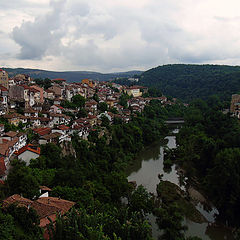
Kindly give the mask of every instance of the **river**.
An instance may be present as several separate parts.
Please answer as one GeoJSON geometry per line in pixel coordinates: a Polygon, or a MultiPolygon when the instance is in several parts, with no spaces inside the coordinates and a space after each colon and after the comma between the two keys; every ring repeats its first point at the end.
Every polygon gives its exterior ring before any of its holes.
{"type": "MultiPolygon", "coordinates": [[[[150,192],[156,194],[156,187],[159,182],[158,174],[163,174],[163,180],[167,180],[179,186],[184,190],[184,186],[180,186],[179,177],[176,169],[176,165],[173,165],[170,172],[164,172],[163,165],[164,149],[160,142],[155,142],[150,146],[142,151],[135,160],[133,165],[130,166],[127,171],[128,177],[128,181],[136,181],[137,185],[142,185],[150,192]]],[[[207,223],[200,224],[193,222],[188,219],[184,219],[184,223],[189,229],[185,232],[186,236],[197,236],[205,240],[233,240],[233,237],[230,231],[225,228],[219,228],[211,226],[207,223]]],[[[200,203],[196,207],[206,218],[210,223],[214,223],[214,214],[217,213],[217,209],[213,208],[208,213],[200,203]]],[[[156,217],[150,214],[149,220],[152,225],[153,233],[153,238],[156,239],[161,235],[155,222],[156,217]]],[[[176,136],[169,136],[165,138],[168,140],[167,146],[170,148],[176,148],[176,136]]]]}

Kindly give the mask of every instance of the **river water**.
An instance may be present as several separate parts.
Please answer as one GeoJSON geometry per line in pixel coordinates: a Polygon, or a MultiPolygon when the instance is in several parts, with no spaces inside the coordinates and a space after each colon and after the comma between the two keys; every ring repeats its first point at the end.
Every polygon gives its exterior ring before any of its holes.
{"type": "MultiPolygon", "coordinates": [[[[164,153],[164,149],[160,142],[155,142],[149,147],[141,152],[135,160],[133,165],[130,166],[127,171],[128,177],[128,181],[136,181],[137,185],[143,185],[147,190],[149,192],[156,194],[156,187],[159,182],[158,174],[163,174],[162,180],[167,180],[179,186],[184,190],[184,186],[180,186],[179,177],[176,169],[176,165],[173,165],[170,172],[165,172],[163,164],[164,153]]],[[[186,236],[197,236],[205,240],[233,240],[233,237],[230,231],[224,228],[218,228],[206,223],[201,224],[193,222],[188,219],[184,219],[184,224],[189,228],[186,232],[186,236]]],[[[217,209],[213,208],[209,212],[205,210],[203,206],[199,203],[196,207],[206,218],[210,223],[213,223],[215,218],[213,214],[217,213],[217,209]]],[[[161,234],[155,221],[156,217],[150,214],[149,219],[152,226],[154,239],[158,239],[161,234]]],[[[165,138],[168,140],[167,146],[170,148],[176,148],[176,136],[169,136],[165,138]]]]}

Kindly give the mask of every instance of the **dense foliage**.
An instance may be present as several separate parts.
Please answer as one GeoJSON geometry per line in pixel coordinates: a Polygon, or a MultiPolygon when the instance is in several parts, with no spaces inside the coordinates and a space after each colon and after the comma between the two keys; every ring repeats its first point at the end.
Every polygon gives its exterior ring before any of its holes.
{"type": "Polygon", "coordinates": [[[29,240],[39,240],[43,239],[42,235],[42,231],[40,227],[38,226],[39,222],[39,219],[35,211],[31,207],[28,211],[25,207],[18,207],[14,205],[10,205],[7,209],[4,209],[0,208],[0,240],[20,240],[24,239],[29,240]]]}
{"type": "Polygon", "coordinates": [[[185,116],[185,125],[180,131],[177,137],[178,148],[175,152],[179,164],[183,166],[191,180],[195,182],[196,176],[200,184],[200,187],[207,193],[209,197],[220,211],[220,217],[232,225],[236,225],[239,226],[240,182],[240,153],[239,149],[240,143],[240,126],[238,120],[222,113],[220,110],[222,106],[216,97],[214,102],[212,98],[206,102],[199,100],[194,101],[188,109],[185,116]]]}
{"type": "Polygon", "coordinates": [[[215,94],[219,95],[223,99],[229,99],[232,94],[240,91],[240,67],[227,66],[221,65],[193,65],[175,64],[173,65],[166,65],[157,67],[149,70],[143,73],[138,84],[142,85],[151,86],[155,87],[160,89],[164,95],[169,96],[173,96],[182,100],[188,102],[193,99],[198,98],[206,99],[209,96],[215,94]]]}
{"type": "Polygon", "coordinates": [[[35,80],[36,84],[45,89],[47,89],[52,86],[52,83],[50,79],[48,78],[43,79],[39,78],[36,78],[35,80]]]}
{"type": "MultiPolygon", "coordinates": [[[[143,113],[134,115],[129,123],[124,123],[121,121],[114,121],[114,124],[105,123],[103,128],[97,128],[90,133],[88,141],[82,140],[76,134],[72,138],[72,146],[76,152],[76,156],[62,154],[61,146],[49,143],[41,146],[41,154],[39,158],[31,161],[31,165],[27,166],[22,162],[16,161],[13,162],[13,167],[10,172],[2,193],[3,198],[14,193],[22,194],[23,196],[31,199],[38,196],[38,189],[39,185],[45,185],[52,188],[52,196],[59,197],[76,202],[75,209],[63,218],[59,216],[56,227],[51,229],[51,239],[151,239],[151,227],[146,220],[146,215],[153,211],[153,203],[152,196],[147,193],[145,189],[141,186],[134,190],[131,184],[128,183],[125,171],[126,167],[134,160],[134,156],[147,145],[165,136],[169,132],[164,123],[165,118],[172,114],[176,106],[171,106],[165,107],[158,101],[152,101],[143,113]],[[106,132],[99,137],[100,130],[106,132]],[[121,199],[126,199],[126,203],[123,203],[121,199]],[[69,226],[71,226],[71,235],[69,232],[69,226]]],[[[183,109],[178,113],[183,112],[183,109]]]]}

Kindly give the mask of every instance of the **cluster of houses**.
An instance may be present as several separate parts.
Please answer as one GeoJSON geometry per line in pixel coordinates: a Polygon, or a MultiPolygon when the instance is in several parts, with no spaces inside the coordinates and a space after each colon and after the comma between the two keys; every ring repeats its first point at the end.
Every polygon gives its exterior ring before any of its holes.
{"type": "MultiPolygon", "coordinates": [[[[72,134],[77,134],[82,138],[87,140],[89,133],[101,124],[104,115],[111,125],[116,117],[120,119],[127,124],[131,120],[131,116],[138,112],[142,112],[144,108],[153,98],[143,98],[142,94],[147,92],[147,88],[142,86],[134,86],[128,87],[110,82],[101,82],[84,79],[80,82],[70,83],[63,79],[52,79],[49,86],[45,89],[37,84],[34,79],[24,74],[19,74],[12,78],[8,78],[8,73],[0,68],[0,117],[1,121],[0,126],[0,179],[6,179],[10,166],[10,161],[14,158],[19,158],[29,164],[30,160],[37,158],[40,154],[40,144],[53,143],[67,141],[71,141],[72,134]],[[75,95],[81,95],[86,100],[84,109],[86,114],[86,117],[78,117],[79,108],[68,108],[62,103],[67,101],[71,102],[75,95]],[[132,97],[127,100],[127,108],[120,105],[118,102],[123,92],[132,97]],[[20,126],[23,132],[15,131],[5,131],[5,126],[6,122],[15,126],[20,126]],[[27,132],[30,128],[35,137],[33,142],[27,139],[27,132]],[[99,111],[99,105],[102,101],[107,107],[106,111],[99,111]],[[109,110],[114,109],[114,111],[109,110]]],[[[164,103],[168,102],[166,97],[163,96],[157,99],[164,103]]]]}
{"type": "MultiPolygon", "coordinates": [[[[17,158],[23,160],[28,165],[31,159],[36,159],[41,155],[40,145],[48,143],[61,143],[65,141],[71,141],[71,137],[76,134],[83,139],[87,140],[88,136],[91,131],[95,130],[97,126],[101,126],[103,117],[107,118],[110,125],[117,118],[126,123],[130,121],[132,116],[142,112],[144,108],[152,99],[156,99],[166,104],[174,104],[164,96],[157,98],[145,98],[141,95],[147,92],[148,88],[140,86],[133,86],[129,87],[109,82],[101,82],[84,79],[80,82],[70,83],[63,79],[52,79],[47,87],[40,84],[30,77],[24,74],[19,74],[9,79],[8,73],[0,68],[0,182],[4,183],[11,167],[10,163],[12,159],[17,158]],[[85,117],[79,117],[80,108],[76,107],[63,107],[69,106],[73,99],[77,95],[84,97],[85,101],[84,107],[85,117]],[[127,101],[127,107],[119,104],[123,92],[131,97],[127,101]],[[100,107],[103,102],[106,108],[104,112],[100,107]],[[8,128],[14,125],[16,127],[14,131],[8,128]]],[[[52,190],[47,187],[43,186],[40,189],[41,196],[34,200],[26,199],[19,195],[15,194],[9,197],[3,201],[3,206],[6,207],[13,203],[27,208],[32,207],[36,210],[40,218],[40,227],[46,230],[50,218],[54,222],[56,218],[56,212],[64,214],[76,203],[73,202],[48,196],[48,192],[52,190]]],[[[49,238],[47,233],[45,239],[49,238]]]]}
{"type": "Polygon", "coordinates": [[[238,118],[239,120],[240,118],[240,95],[238,94],[233,94],[232,96],[230,108],[230,114],[233,116],[238,118]]]}

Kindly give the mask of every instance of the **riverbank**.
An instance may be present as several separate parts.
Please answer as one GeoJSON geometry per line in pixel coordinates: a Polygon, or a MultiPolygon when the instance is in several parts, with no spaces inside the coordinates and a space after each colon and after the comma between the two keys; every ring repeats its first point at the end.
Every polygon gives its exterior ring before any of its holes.
{"type": "MultiPolygon", "coordinates": [[[[137,155],[133,164],[128,168],[126,172],[128,176],[128,181],[136,181],[137,186],[142,185],[146,188],[148,192],[154,193],[155,196],[157,196],[156,187],[159,182],[158,174],[163,174],[162,180],[171,182],[179,186],[182,190],[186,190],[184,186],[179,184],[182,182],[187,182],[185,176],[181,169],[174,164],[168,172],[164,171],[164,147],[166,144],[162,144],[158,141],[147,147],[137,155]],[[179,174],[181,171],[183,174],[179,174]]],[[[197,236],[205,240],[233,240],[232,234],[228,229],[224,228],[217,228],[212,225],[210,226],[208,222],[200,223],[196,223],[192,221],[186,217],[183,222],[183,225],[187,226],[188,229],[185,233],[187,237],[193,236],[197,236]]],[[[156,240],[162,235],[156,223],[156,216],[151,216],[149,220],[151,223],[153,232],[153,236],[156,240]]],[[[167,146],[170,148],[176,147],[175,136],[167,136],[165,141],[167,141],[167,146]]],[[[214,220],[213,216],[215,212],[209,212],[205,211],[202,205],[200,207],[196,206],[198,210],[204,215],[207,220],[209,216],[214,220]]],[[[198,191],[198,188],[193,187],[198,191]]]]}
{"type": "Polygon", "coordinates": [[[168,205],[174,204],[178,206],[180,210],[183,215],[184,216],[190,220],[197,223],[203,223],[207,222],[207,219],[196,209],[194,205],[191,201],[193,199],[189,198],[191,199],[188,198],[188,194],[184,191],[178,186],[168,181],[160,181],[160,182],[157,186],[157,190],[158,198],[161,199],[162,206],[170,206],[168,205]]]}

